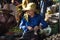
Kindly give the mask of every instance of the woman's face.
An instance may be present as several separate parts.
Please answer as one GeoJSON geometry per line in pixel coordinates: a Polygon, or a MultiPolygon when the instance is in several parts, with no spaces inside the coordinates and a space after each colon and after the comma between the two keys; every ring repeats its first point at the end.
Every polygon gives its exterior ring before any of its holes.
{"type": "Polygon", "coordinates": [[[28,11],[27,11],[29,16],[34,15],[34,10],[30,10],[28,11]]]}

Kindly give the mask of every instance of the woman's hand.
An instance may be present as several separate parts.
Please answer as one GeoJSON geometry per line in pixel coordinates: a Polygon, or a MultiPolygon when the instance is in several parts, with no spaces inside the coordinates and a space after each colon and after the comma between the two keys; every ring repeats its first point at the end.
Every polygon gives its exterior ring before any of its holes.
{"type": "Polygon", "coordinates": [[[37,26],[35,26],[34,29],[36,31],[40,28],[37,26]]]}
{"type": "Polygon", "coordinates": [[[27,30],[33,31],[33,28],[30,26],[26,27],[29,29],[27,30]]]}

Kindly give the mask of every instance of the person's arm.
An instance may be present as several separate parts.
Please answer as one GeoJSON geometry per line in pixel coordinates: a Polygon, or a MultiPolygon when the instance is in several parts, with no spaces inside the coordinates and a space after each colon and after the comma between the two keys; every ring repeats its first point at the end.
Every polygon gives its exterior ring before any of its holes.
{"type": "Polygon", "coordinates": [[[19,24],[20,29],[21,29],[25,30],[26,28],[26,24],[25,26],[26,20],[25,22],[24,17],[21,21],[20,26],[19,24]]]}
{"type": "Polygon", "coordinates": [[[24,29],[23,30],[27,29],[31,31],[34,29],[30,26],[29,27],[27,23],[26,25],[26,20],[23,18],[21,21],[20,26],[19,24],[20,29],[24,29]]]}
{"type": "Polygon", "coordinates": [[[41,28],[45,28],[48,27],[48,23],[41,17],[43,16],[40,16],[41,20],[40,18],[40,25],[43,27],[41,28]]]}

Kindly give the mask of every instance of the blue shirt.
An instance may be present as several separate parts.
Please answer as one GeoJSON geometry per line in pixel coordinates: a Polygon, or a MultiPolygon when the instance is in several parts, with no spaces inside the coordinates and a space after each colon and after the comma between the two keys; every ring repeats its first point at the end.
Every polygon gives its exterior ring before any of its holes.
{"type": "Polygon", "coordinates": [[[35,26],[39,26],[41,23],[42,25],[41,24],[42,28],[46,28],[48,25],[40,15],[36,14],[35,13],[34,17],[30,18],[32,17],[27,17],[29,18],[27,23],[27,21],[26,21],[24,17],[23,17],[19,26],[20,28],[24,30],[24,32],[30,31],[26,28],[29,26],[31,26],[33,29],[35,26]]]}

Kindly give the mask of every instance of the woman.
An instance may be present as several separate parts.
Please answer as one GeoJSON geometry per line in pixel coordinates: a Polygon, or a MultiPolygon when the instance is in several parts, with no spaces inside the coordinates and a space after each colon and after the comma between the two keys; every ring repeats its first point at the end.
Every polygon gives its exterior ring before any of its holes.
{"type": "Polygon", "coordinates": [[[20,26],[20,29],[23,29],[24,33],[23,31],[23,36],[24,40],[39,40],[38,33],[35,32],[38,32],[39,28],[40,29],[39,25],[41,24],[41,27],[43,29],[47,27],[48,25],[43,19],[41,16],[35,13],[36,11],[36,7],[35,3],[29,3],[25,9],[22,10],[25,10],[27,12],[24,17],[23,17],[19,26],[20,26]]]}

